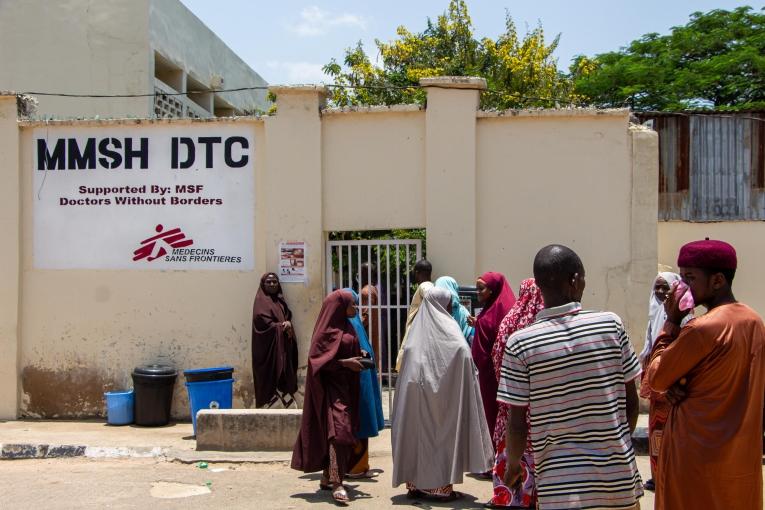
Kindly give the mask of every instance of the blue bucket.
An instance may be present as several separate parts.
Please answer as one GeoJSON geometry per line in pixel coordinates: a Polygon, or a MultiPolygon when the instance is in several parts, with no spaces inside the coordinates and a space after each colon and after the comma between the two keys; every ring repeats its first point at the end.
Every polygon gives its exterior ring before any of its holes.
{"type": "Polygon", "coordinates": [[[188,393],[194,433],[196,435],[196,416],[199,411],[205,409],[232,409],[233,386],[234,378],[230,379],[185,383],[188,393]]]}
{"type": "Polygon", "coordinates": [[[107,417],[107,423],[111,425],[125,425],[134,423],[134,391],[132,390],[117,392],[109,392],[103,393],[106,399],[107,417]]]}

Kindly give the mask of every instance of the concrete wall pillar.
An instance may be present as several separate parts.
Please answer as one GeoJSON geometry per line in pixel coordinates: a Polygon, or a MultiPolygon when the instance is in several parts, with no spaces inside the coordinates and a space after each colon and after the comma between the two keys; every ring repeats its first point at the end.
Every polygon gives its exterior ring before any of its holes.
{"type": "Polygon", "coordinates": [[[306,270],[308,281],[304,283],[283,283],[285,297],[294,315],[293,320],[298,337],[300,366],[305,367],[313,327],[323,299],[324,249],[322,198],[322,133],[320,110],[328,92],[324,86],[275,86],[268,89],[277,96],[277,115],[265,119],[265,161],[263,180],[266,189],[271,190],[264,198],[264,206],[257,209],[265,214],[266,244],[266,270],[278,271],[278,246],[281,241],[306,241],[306,270]]]}
{"type": "Polygon", "coordinates": [[[480,91],[486,89],[486,82],[483,78],[463,77],[422,78],[419,83],[427,89],[426,130],[425,150],[426,154],[426,185],[425,189],[427,241],[428,258],[433,262],[435,275],[448,273],[460,282],[469,283],[474,281],[477,275],[476,252],[476,113],[479,105],[480,91]]]}
{"type": "Polygon", "coordinates": [[[0,96],[0,178],[3,184],[0,188],[0,231],[3,235],[3,248],[0,252],[0,318],[0,419],[16,419],[18,408],[19,308],[20,250],[20,187],[19,154],[19,129],[17,123],[17,101],[14,95],[0,96]]]}
{"type": "Polygon", "coordinates": [[[629,289],[625,308],[628,313],[626,318],[627,328],[633,343],[638,352],[643,349],[645,328],[647,319],[646,300],[657,272],[658,262],[658,228],[657,213],[659,205],[658,187],[659,169],[658,133],[640,126],[631,126],[629,130],[632,189],[632,198],[630,224],[631,230],[631,260],[629,276],[629,289]]]}

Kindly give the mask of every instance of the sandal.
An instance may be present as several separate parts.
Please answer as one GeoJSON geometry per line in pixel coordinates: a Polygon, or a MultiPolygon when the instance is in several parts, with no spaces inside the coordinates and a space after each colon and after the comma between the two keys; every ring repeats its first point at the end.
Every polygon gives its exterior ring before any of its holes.
{"type": "Polygon", "coordinates": [[[425,493],[424,497],[432,501],[439,502],[452,502],[461,498],[465,496],[463,493],[456,491],[452,491],[449,495],[445,496],[441,496],[431,495],[425,493]]]}
{"type": "Polygon", "coordinates": [[[345,486],[341,485],[333,489],[332,496],[335,502],[340,504],[347,505],[349,501],[349,499],[345,486]]]}
{"type": "Polygon", "coordinates": [[[374,478],[374,473],[370,470],[369,470],[359,473],[350,473],[345,475],[345,478],[352,479],[369,479],[374,478]]]}

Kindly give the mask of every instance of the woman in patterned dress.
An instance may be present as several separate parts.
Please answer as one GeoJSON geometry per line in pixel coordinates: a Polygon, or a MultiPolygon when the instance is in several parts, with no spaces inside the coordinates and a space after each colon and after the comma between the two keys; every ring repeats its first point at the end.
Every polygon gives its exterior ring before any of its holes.
{"type": "MultiPolygon", "coordinates": [[[[505,486],[503,480],[506,463],[505,435],[507,424],[507,419],[510,408],[506,404],[498,403],[498,414],[493,436],[496,454],[493,472],[494,493],[490,501],[483,506],[490,508],[521,507],[536,508],[536,491],[534,473],[534,463],[530,439],[521,461],[523,472],[520,485],[512,489],[505,486]]],[[[522,281],[517,300],[500,324],[496,341],[492,353],[492,359],[496,376],[498,382],[505,348],[509,336],[515,332],[528,326],[534,322],[538,312],[544,309],[544,303],[539,289],[533,278],[522,281]]]]}

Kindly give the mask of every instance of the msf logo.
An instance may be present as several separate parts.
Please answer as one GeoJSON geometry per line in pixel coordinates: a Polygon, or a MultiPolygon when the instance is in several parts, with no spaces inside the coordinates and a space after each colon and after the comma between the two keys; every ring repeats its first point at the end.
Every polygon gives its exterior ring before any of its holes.
{"type": "Polygon", "coordinates": [[[187,238],[180,228],[176,228],[165,231],[163,225],[159,224],[154,228],[158,234],[140,242],[141,246],[133,253],[133,261],[138,261],[144,259],[149,262],[165,256],[170,251],[175,248],[181,248],[189,246],[193,244],[193,240],[187,238]]]}

